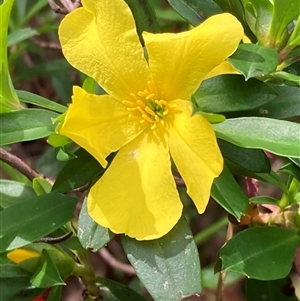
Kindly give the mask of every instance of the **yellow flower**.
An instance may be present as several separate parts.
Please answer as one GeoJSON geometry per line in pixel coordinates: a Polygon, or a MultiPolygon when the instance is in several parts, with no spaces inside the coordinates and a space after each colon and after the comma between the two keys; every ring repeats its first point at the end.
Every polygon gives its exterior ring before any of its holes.
{"type": "Polygon", "coordinates": [[[223,162],[212,127],[201,115],[192,115],[192,109],[189,100],[207,74],[235,51],[243,35],[242,25],[231,14],[222,14],[211,17],[201,25],[189,31],[176,34],[161,34],[143,33],[146,48],[145,53],[139,41],[131,11],[123,0],[82,0],[82,7],[67,15],[60,25],[59,35],[64,55],[73,66],[97,81],[108,94],[99,96],[87,93],[79,87],[74,87],[72,101],[61,129],[60,133],[70,138],[93,155],[103,167],[107,166],[106,158],[110,153],[118,151],[111,164],[101,178],[91,189],[88,196],[88,210],[91,217],[102,226],[110,228],[114,233],[124,233],[139,240],[155,239],[164,235],[175,225],[182,213],[182,206],[171,170],[171,156],[187,187],[187,192],[194,202],[199,212],[203,212],[208,202],[212,183],[222,170],[223,162]]]}

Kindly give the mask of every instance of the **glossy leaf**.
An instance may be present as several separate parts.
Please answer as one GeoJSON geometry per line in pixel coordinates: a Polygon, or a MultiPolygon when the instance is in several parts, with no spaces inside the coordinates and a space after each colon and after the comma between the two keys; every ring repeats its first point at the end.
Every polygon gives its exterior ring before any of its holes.
{"type": "Polygon", "coordinates": [[[269,227],[257,227],[247,229],[237,234],[222,247],[219,253],[220,264],[222,271],[230,271],[243,274],[250,278],[261,280],[273,280],[286,277],[291,270],[293,259],[297,246],[300,242],[300,238],[295,229],[287,229],[267,226],[269,227]]]}
{"type": "Polygon", "coordinates": [[[19,182],[9,180],[1,179],[0,180],[0,206],[4,209],[19,202],[21,202],[36,197],[36,195],[32,187],[29,186],[19,182]]]}
{"type": "Polygon", "coordinates": [[[33,104],[37,106],[41,107],[60,113],[64,113],[67,109],[67,107],[38,95],[30,92],[21,90],[18,90],[16,91],[19,98],[22,102],[33,104]]]}
{"type": "MultiPolygon", "coordinates": [[[[1,15],[0,24],[0,75],[1,79],[0,100],[0,113],[8,112],[14,110],[21,108],[18,98],[12,84],[11,79],[9,74],[7,56],[7,34],[10,12],[14,2],[14,0],[5,0],[0,7],[0,17],[1,15]]],[[[0,123],[2,125],[1,120],[0,123]]]]}
{"type": "Polygon", "coordinates": [[[296,86],[300,86],[300,76],[286,72],[282,71],[278,71],[273,74],[274,77],[285,81],[293,83],[296,86]]]}
{"type": "Polygon", "coordinates": [[[33,275],[31,277],[30,281],[35,287],[42,288],[48,288],[54,286],[61,285],[65,285],[64,281],[62,280],[57,268],[51,258],[48,254],[46,250],[43,250],[42,252],[40,264],[33,275]]]}
{"type": "Polygon", "coordinates": [[[85,199],[82,205],[78,221],[78,237],[82,245],[86,249],[92,249],[93,252],[95,252],[104,246],[114,237],[114,233],[113,233],[107,228],[103,227],[95,222],[89,215],[87,209],[87,199],[85,199]]]}
{"type": "Polygon", "coordinates": [[[285,119],[297,116],[300,116],[300,90],[298,87],[280,86],[274,86],[274,90],[276,91],[278,95],[275,99],[270,102],[265,104],[254,110],[250,112],[250,114],[258,116],[279,119],[285,119]]]}
{"type": "Polygon", "coordinates": [[[168,0],[169,4],[184,18],[190,23],[194,26],[196,26],[203,22],[208,17],[222,12],[221,8],[212,0],[203,0],[200,2],[196,0],[168,0]]]}
{"type": "Polygon", "coordinates": [[[24,28],[18,29],[9,34],[7,38],[7,47],[9,47],[20,42],[38,34],[39,34],[37,30],[27,27],[28,28],[24,28]]]}
{"type": "Polygon", "coordinates": [[[274,0],[274,11],[271,30],[270,33],[270,40],[273,41],[273,45],[279,44],[282,38],[282,35],[287,26],[291,23],[293,19],[300,15],[300,9],[299,0],[284,0],[286,1],[278,0],[274,0]]]}
{"type": "Polygon", "coordinates": [[[21,110],[0,114],[0,122],[1,126],[0,139],[0,145],[5,145],[17,142],[33,140],[48,136],[54,132],[55,126],[52,121],[52,118],[56,118],[58,115],[53,112],[40,109],[25,109],[21,110]]]}
{"type": "Polygon", "coordinates": [[[201,283],[200,266],[197,248],[191,231],[184,218],[181,218],[174,228],[167,234],[159,239],[147,241],[138,241],[122,235],[122,244],[125,252],[129,260],[133,266],[136,272],[138,277],[143,283],[154,300],[175,301],[196,293],[201,293],[201,283]]]}
{"type": "Polygon", "coordinates": [[[64,193],[74,189],[82,186],[86,184],[104,171],[103,167],[99,163],[96,159],[85,150],[81,148],[74,153],[75,157],[74,159],[69,160],[58,175],[56,180],[53,186],[52,191],[56,192],[60,192],[64,193]]]}
{"type": "Polygon", "coordinates": [[[233,176],[225,165],[223,171],[219,177],[215,179],[211,189],[211,196],[228,212],[234,216],[238,220],[240,220],[241,216],[246,213],[249,202],[248,198],[246,196],[240,187],[235,180],[233,176]]]}
{"type": "Polygon", "coordinates": [[[72,197],[67,196],[55,193],[51,193],[30,199],[25,202],[15,204],[0,212],[0,219],[2,223],[0,230],[0,252],[17,248],[24,246],[54,231],[66,223],[73,217],[73,213],[78,200],[72,197]]]}
{"type": "Polygon", "coordinates": [[[96,280],[100,287],[104,287],[106,288],[102,290],[103,300],[108,301],[146,301],[146,299],[133,290],[123,284],[114,281],[106,278],[102,278],[98,277],[96,280]]]}
{"type": "Polygon", "coordinates": [[[256,79],[251,79],[247,81],[241,75],[220,75],[204,81],[192,97],[194,112],[201,111],[212,113],[250,110],[265,104],[276,98],[277,94],[270,86],[256,79]]]}
{"type": "Polygon", "coordinates": [[[61,300],[62,290],[63,287],[61,286],[55,286],[57,287],[53,287],[50,292],[46,300],[47,301],[54,301],[61,300]]]}
{"type": "Polygon", "coordinates": [[[262,150],[256,149],[250,149],[242,148],[223,140],[218,139],[218,143],[223,156],[225,158],[231,162],[243,168],[252,172],[259,173],[269,173],[271,169],[270,161],[266,155],[262,150]]]}
{"type": "Polygon", "coordinates": [[[271,281],[263,281],[252,279],[246,279],[246,297],[248,301],[253,301],[251,300],[260,301],[295,301],[299,300],[294,295],[291,281],[289,277],[285,278],[271,281]]]}
{"type": "Polygon", "coordinates": [[[272,197],[266,196],[256,196],[258,197],[254,197],[250,199],[250,202],[253,204],[268,204],[277,205],[278,207],[279,202],[280,201],[272,197]]]}
{"type": "Polygon", "coordinates": [[[299,124],[287,121],[270,119],[271,118],[249,117],[242,117],[240,118],[236,118],[228,119],[222,123],[213,125],[213,126],[218,138],[225,140],[231,143],[242,147],[267,150],[272,153],[286,157],[300,157],[299,138],[300,128],[299,124]]]}
{"type": "Polygon", "coordinates": [[[50,184],[48,180],[41,178],[34,178],[32,182],[33,188],[36,194],[37,195],[41,195],[46,194],[51,192],[52,185],[50,184]]]}
{"type": "Polygon", "coordinates": [[[276,50],[268,47],[256,45],[246,43],[248,44],[240,44],[236,52],[232,56],[228,58],[228,62],[237,70],[243,74],[246,79],[271,73],[275,71],[278,64],[278,54],[276,50]]]}

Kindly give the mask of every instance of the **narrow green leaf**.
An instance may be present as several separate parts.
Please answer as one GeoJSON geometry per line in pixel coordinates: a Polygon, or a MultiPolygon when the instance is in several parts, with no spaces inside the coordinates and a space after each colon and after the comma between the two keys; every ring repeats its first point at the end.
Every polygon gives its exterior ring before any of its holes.
{"type": "Polygon", "coordinates": [[[291,294],[293,294],[293,290],[291,280],[289,276],[287,278],[270,281],[263,281],[252,279],[246,279],[246,297],[248,301],[288,301],[295,301],[300,300],[291,294]]]}
{"type": "Polygon", "coordinates": [[[122,243],[125,253],[136,271],[138,277],[143,283],[154,300],[175,301],[196,293],[200,293],[202,289],[201,284],[200,266],[197,248],[191,231],[185,219],[181,218],[175,227],[166,235],[159,239],[148,241],[138,241],[122,235],[122,243]]]}
{"type": "Polygon", "coordinates": [[[67,107],[38,95],[30,92],[21,90],[18,90],[16,91],[19,98],[22,102],[33,104],[59,113],[64,113],[67,109],[67,107]]]}
{"type": "Polygon", "coordinates": [[[46,300],[47,301],[56,301],[61,300],[62,290],[63,287],[61,286],[55,286],[57,287],[53,287],[50,292],[46,300]]]}
{"type": "Polygon", "coordinates": [[[271,29],[270,32],[269,38],[272,44],[275,45],[280,43],[284,31],[287,27],[293,20],[295,18],[300,15],[300,9],[299,0],[284,0],[286,1],[278,0],[274,0],[274,11],[271,29]]]}
{"type": "Polygon", "coordinates": [[[35,273],[31,276],[30,281],[35,287],[42,288],[48,288],[53,286],[64,285],[65,285],[65,283],[62,279],[57,269],[57,268],[51,258],[48,254],[46,250],[43,250],[41,256],[40,264],[35,273]]]}
{"type": "Polygon", "coordinates": [[[194,112],[201,111],[213,113],[237,111],[240,111],[253,109],[270,102],[272,100],[277,96],[276,92],[266,84],[256,79],[251,79],[247,81],[241,75],[221,75],[204,81],[192,97],[194,112]]]}
{"type": "Polygon", "coordinates": [[[274,77],[285,81],[293,83],[298,86],[300,86],[300,76],[283,71],[278,71],[273,74],[274,77]]]}
{"type": "Polygon", "coordinates": [[[110,280],[110,279],[98,277],[96,280],[100,287],[105,287],[106,289],[101,290],[102,292],[103,297],[105,301],[146,301],[146,299],[133,290],[123,284],[110,280]]]}
{"type": "Polygon", "coordinates": [[[142,34],[143,31],[154,32],[160,32],[160,27],[155,15],[155,12],[153,8],[150,0],[125,0],[132,12],[136,23],[137,29],[138,34],[140,38],[142,44],[144,44],[142,34]]]}
{"type": "Polygon", "coordinates": [[[280,86],[273,86],[274,90],[278,93],[278,97],[272,101],[263,105],[256,109],[250,112],[250,114],[258,116],[279,119],[285,119],[297,116],[300,116],[300,90],[298,87],[280,86]]]}
{"type": "Polygon", "coordinates": [[[293,162],[289,162],[289,163],[281,167],[278,171],[286,173],[290,175],[296,179],[300,182],[300,167],[299,167],[295,164],[293,162]]]}
{"type": "Polygon", "coordinates": [[[0,252],[17,248],[24,246],[54,231],[70,220],[74,215],[73,213],[78,200],[71,197],[55,193],[51,193],[33,198],[29,200],[15,204],[0,212],[0,219],[2,223],[0,230],[0,252]]]}
{"type": "Polygon", "coordinates": [[[58,175],[56,180],[53,186],[52,191],[56,192],[60,192],[64,193],[74,189],[82,186],[86,184],[104,171],[103,167],[99,163],[96,159],[85,150],[81,148],[77,150],[74,154],[76,158],[69,160],[58,175]]]}
{"type": "Polygon", "coordinates": [[[291,269],[295,252],[297,247],[300,242],[300,238],[297,233],[297,229],[287,229],[275,227],[258,227],[246,229],[236,235],[222,247],[219,253],[219,257],[221,261],[222,271],[230,271],[243,274],[250,278],[261,280],[273,280],[285,277],[287,276],[291,269]]]}
{"type": "Polygon", "coordinates": [[[245,77],[247,79],[254,77],[268,74],[275,71],[278,64],[278,54],[276,50],[268,47],[247,43],[248,44],[240,44],[236,52],[232,56],[228,58],[228,62],[237,70],[241,72],[245,77]]]}
{"type": "Polygon", "coordinates": [[[194,26],[196,26],[203,22],[208,17],[222,12],[221,8],[213,1],[211,0],[203,0],[200,2],[196,0],[168,0],[169,4],[184,18],[190,23],[194,26]]]}
{"type": "Polygon", "coordinates": [[[18,109],[22,109],[20,104],[17,96],[12,84],[11,79],[9,74],[7,56],[7,34],[10,15],[11,9],[15,0],[5,0],[0,7],[0,17],[1,15],[0,24],[0,75],[1,79],[0,100],[0,113],[7,112],[18,109]]]}
{"type": "Polygon", "coordinates": [[[18,29],[9,34],[7,38],[7,47],[9,47],[20,42],[29,38],[35,35],[39,34],[37,30],[27,27],[28,28],[24,28],[18,29]]]}
{"type": "Polygon", "coordinates": [[[115,235],[107,228],[103,227],[95,222],[89,215],[87,209],[87,199],[85,199],[82,206],[79,217],[78,224],[78,237],[82,245],[86,249],[92,249],[93,252],[95,252],[107,244],[115,235]]]}
{"type": "Polygon", "coordinates": [[[215,179],[211,190],[211,194],[214,199],[228,212],[234,216],[235,216],[237,220],[240,220],[241,216],[246,213],[249,202],[248,198],[246,196],[226,166],[225,165],[223,171],[219,177],[215,179]]]}
{"type": "Polygon", "coordinates": [[[10,206],[23,201],[36,197],[36,195],[33,189],[29,186],[19,182],[9,180],[1,179],[0,180],[0,206],[4,209],[9,207],[10,206]]]}
{"type": "Polygon", "coordinates": [[[256,196],[258,197],[254,197],[250,199],[250,202],[253,204],[268,204],[277,205],[278,207],[279,202],[280,201],[272,197],[266,196],[256,196]]]}
{"type": "Polygon", "coordinates": [[[217,135],[217,137],[239,146],[247,148],[263,149],[275,154],[286,157],[300,157],[299,135],[300,131],[300,125],[292,122],[259,117],[244,117],[240,118],[236,118],[228,119],[222,123],[213,125],[217,135]]]}
{"type": "Polygon", "coordinates": [[[271,167],[270,162],[264,151],[257,149],[250,149],[242,148],[223,140],[218,139],[218,143],[223,156],[224,157],[231,162],[249,171],[257,173],[268,173],[271,171],[271,167]]]}
{"type": "Polygon", "coordinates": [[[53,112],[40,109],[25,109],[16,111],[0,114],[0,122],[1,126],[0,139],[0,145],[5,145],[17,142],[33,140],[48,136],[55,131],[55,126],[52,121],[52,118],[55,118],[59,115],[53,112]]]}
{"type": "Polygon", "coordinates": [[[52,185],[50,184],[48,180],[41,178],[35,178],[32,183],[34,191],[35,191],[36,195],[41,195],[46,194],[51,192],[52,185]]]}

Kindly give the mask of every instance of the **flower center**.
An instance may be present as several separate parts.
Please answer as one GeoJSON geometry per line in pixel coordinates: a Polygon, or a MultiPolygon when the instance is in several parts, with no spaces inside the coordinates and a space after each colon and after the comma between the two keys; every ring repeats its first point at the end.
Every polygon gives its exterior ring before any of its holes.
{"type": "Polygon", "coordinates": [[[142,123],[147,122],[151,125],[149,129],[154,130],[159,122],[162,122],[162,119],[168,114],[169,110],[168,103],[164,100],[158,99],[157,95],[158,95],[155,85],[152,81],[147,82],[148,88],[143,91],[138,91],[140,92],[130,94],[131,100],[123,100],[122,102],[127,108],[130,113],[129,118],[133,120],[136,120],[142,123]]]}

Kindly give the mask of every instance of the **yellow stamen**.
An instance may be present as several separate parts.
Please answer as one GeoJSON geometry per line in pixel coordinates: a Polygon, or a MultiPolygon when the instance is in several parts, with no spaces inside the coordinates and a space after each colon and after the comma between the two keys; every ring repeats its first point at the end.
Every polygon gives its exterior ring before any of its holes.
{"type": "Polygon", "coordinates": [[[146,114],[146,112],[139,106],[137,107],[136,107],[138,111],[142,114],[146,114]]]}
{"type": "Polygon", "coordinates": [[[125,106],[134,107],[136,106],[136,104],[130,101],[124,100],[122,102],[125,106]]]}
{"type": "Polygon", "coordinates": [[[158,123],[154,123],[150,128],[152,130],[154,130],[156,128],[157,124],[158,123]]]}
{"type": "Polygon", "coordinates": [[[149,94],[146,98],[147,100],[151,99],[152,101],[155,97],[155,94],[153,93],[151,94],[149,94]]]}
{"type": "Polygon", "coordinates": [[[136,101],[139,99],[136,94],[132,93],[130,93],[130,97],[136,101]]]}
{"type": "Polygon", "coordinates": [[[154,123],[154,119],[153,121],[147,114],[142,114],[142,118],[150,123],[154,123]]]}
{"type": "Polygon", "coordinates": [[[140,107],[145,108],[146,106],[144,102],[142,100],[138,99],[137,102],[137,103],[140,107]]]}
{"type": "Polygon", "coordinates": [[[147,105],[144,109],[147,113],[153,116],[156,116],[155,112],[150,108],[149,108],[147,105]]]}

